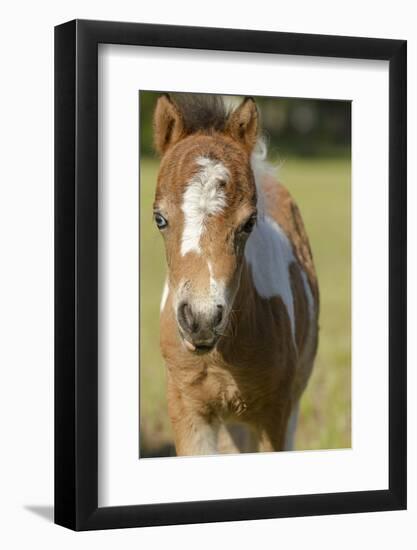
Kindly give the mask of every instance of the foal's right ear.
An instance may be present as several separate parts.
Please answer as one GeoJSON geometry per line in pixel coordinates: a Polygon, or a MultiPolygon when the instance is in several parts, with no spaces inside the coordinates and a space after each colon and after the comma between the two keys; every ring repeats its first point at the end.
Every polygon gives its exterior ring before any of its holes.
{"type": "Polygon", "coordinates": [[[233,138],[242,143],[246,147],[249,152],[252,152],[257,140],[258,135],[259,119],[258,111],[254,99],[250,97],[246,97],[242,103],[231,114],[227,123],[226,130],[231,134],[233,138]]]}
{"type": "Polygon", "coordinates": [[[184,125],[182,116],[176,104],[173,102],[168,94],[164,94],[158,98],[154,113],[153,120],[154,145],[158,153],[162,155],[173,145],[179,141],[184,135],[184,125]]]}

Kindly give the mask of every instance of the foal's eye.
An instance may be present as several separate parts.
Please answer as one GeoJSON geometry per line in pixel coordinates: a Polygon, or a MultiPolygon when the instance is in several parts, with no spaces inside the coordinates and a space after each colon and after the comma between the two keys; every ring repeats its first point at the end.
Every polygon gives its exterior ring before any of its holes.
{"type": "Polygon", "coordinates": [[[167,220],[160,214],[159,213],[155,213],[154,215],[154,219],[156,224],[159,229],[164,229],[168,224],[167,220]]]}
{"type": "Polygon", "coordinates": [[[256,223],[257,217],[256,219],[256,215],[254,215],[250,217],[242,227],[241,230],[245,233],[250,234],[252,231],[256,223]]]}

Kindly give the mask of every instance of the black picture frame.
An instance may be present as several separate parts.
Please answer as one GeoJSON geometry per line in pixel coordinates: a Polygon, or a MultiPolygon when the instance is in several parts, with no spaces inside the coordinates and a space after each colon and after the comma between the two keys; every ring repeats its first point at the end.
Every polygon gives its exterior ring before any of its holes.
{"type": "Polygon", "coordinates": [[[55,523],[76,530],[84,530],[271,518],[406,509],[406,40],[394,40],[210,28],[187,27],[98,21],[74,20],[55,27],[55,523]],[[385,60],[389,61],[389,489],[383,490],[286,496],[112,507],[98,507],[98,352],[97,348],[98,322],[98,249],[98,45],[103,43],[328,57],[385,60]]]}

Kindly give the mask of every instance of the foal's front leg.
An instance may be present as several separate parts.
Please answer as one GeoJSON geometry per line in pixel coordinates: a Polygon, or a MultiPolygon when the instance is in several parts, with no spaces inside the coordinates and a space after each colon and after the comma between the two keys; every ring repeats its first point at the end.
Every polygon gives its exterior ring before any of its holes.
{"type": "Polygon", "coordinates": [[[218,436],[219,424],[214,421],[210,422],[196,410],[192,406],[193,402],[188,402],[177,391],[170,391],[168,402],[169,413],[174,433],[176,452],[178,456],[182,456],[209,455],[218,454],[218,436]]]}
{"type": "Polygon", "coordinates": [[[289,403],[275,409],[268,411],[258,424],[257,429],[259,441],[259,452],[281,451],[285,450],[287,428],[290,415],[290,405],[289,403]]]}
{"type": "Polygon", "coordinates": [[[217,443],[218,437],[218,425],[210,423],[197,414],[187,414],[181,418],[176,417],[172,422],[174,433],[176,452],[178,456],[212,455],[218,453],[218,447],[217,443]]]}

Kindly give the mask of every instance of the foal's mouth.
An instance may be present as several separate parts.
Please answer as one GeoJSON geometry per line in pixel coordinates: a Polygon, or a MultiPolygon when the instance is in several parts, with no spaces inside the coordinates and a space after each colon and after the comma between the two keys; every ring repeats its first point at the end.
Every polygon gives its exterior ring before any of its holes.
{"type": "Polygon", "coordinates": [[[184,340],[185,347],[190,351],[198,355],[202,355],[206,354],[210,352],[214,349],[215,345],[210,345],[212,346],[206,345],[195,345],[186,340],[184,340]]]}
{"type": "Polygon", "coordinates": [[[210,342],[206,341],[202,342],[191,342],[189,338],[180,331],[181,337],[185,347],[188,351],[197,355],[203,355],[211,352],[215,348],[218,341],[218,337],[214,336],[210,342]]]}

